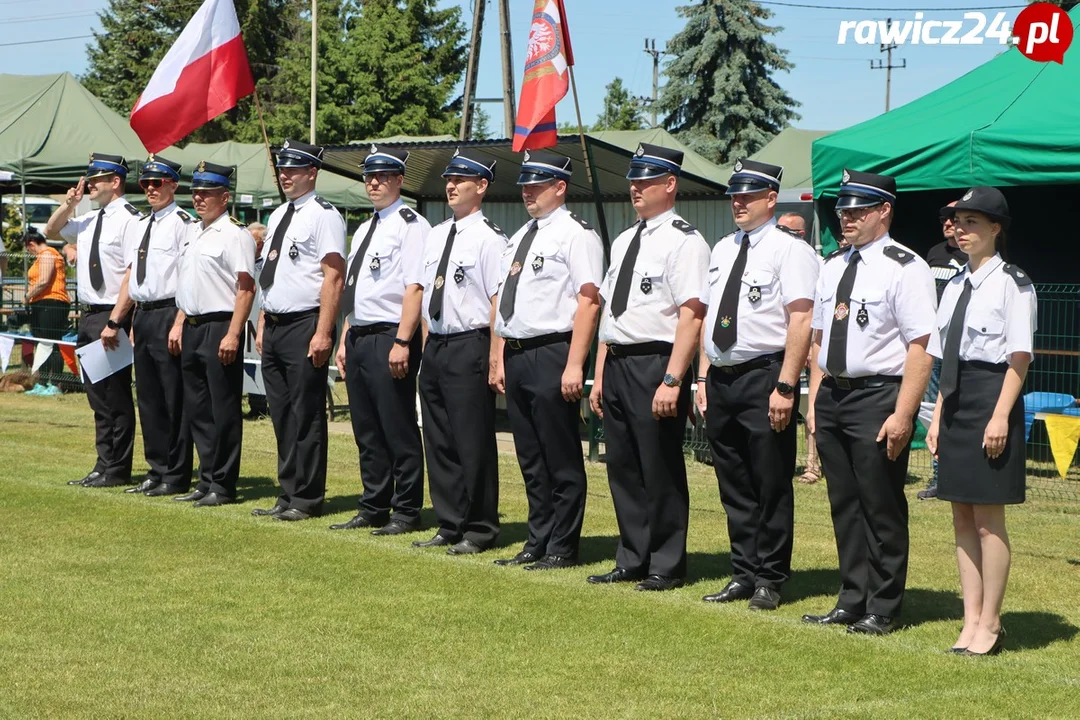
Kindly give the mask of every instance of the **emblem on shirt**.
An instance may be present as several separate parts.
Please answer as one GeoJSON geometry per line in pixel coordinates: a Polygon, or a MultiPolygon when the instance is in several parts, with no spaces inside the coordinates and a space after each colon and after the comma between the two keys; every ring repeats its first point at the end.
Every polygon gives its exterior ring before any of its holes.
{"type": "Polygon", "coordinates": [[[298,258],[299,254],[298,248],[294,242],[290,247],[289,254],[289,258],[295,261],[298,258]]]}
{"type": "Polygon", "coordinates": [[[651,293],[652,287],[652,282],[651,278],[646,277],[642,279],[640,285],[640,289],[643,294],[647,294],[651,293]]]}
{"type": "Polygon", "coordinates": [[[511,276],[519,274],[522,268],[522,263],[515,261],[511,266],[509,272],[511,276]]]}
{"type": "Polygon", "coordinates": [[[536,255],[533,260],[531,265],[534,272],[540,272],[543,268],[544,264],[544,260],[543,256],[536,255]]]}
{"type": "Polygon", "coordinates": [[[460,284],[464,281],[465,277],[465,273],[464,268],[460,266],[456,268],[454,275],[454,279],[456,283],[460,284]]]}
{"type": "Polygon", "coordinates": [[[435,279],[434,286],[437,289],[441,289],[444,284],[444,277],[440,275],[435,279]]]}
{"type": "Polygon", "coordinates": [[[869,320],[868,313],[865,307],[861,307],[856,316],[856,321],[860,328],[864,327],[868,324],[869,320]]]}
{"type": "Polygon", "coordinates": [[[849,309],[846,304],[841,302],[836,305],[834,312],[834,318],[839,321],[843,320],[847,317],[849,313],[849,309]]]}
{"type": "Polygon", "coordinates": [[[748,294],[748,298],[751,303],[756,303],[760,301],[762,296],[761,290],[759,286],[754,286],[750,288],[748,294]]]}
{"type": "Polygon", "coordinates": [[[276,249],[272,249],[269,253],[268,256],[268,260],[272,262],[276,260],[278,256],[278,252],[276,249]]]}
{"type": "Polygon", "coordinates": [[[722,328],[726,328],[730,327],[732,320],[730,316],[725,316],[720,319],[720,324],[722,328]]]}
{"type": "Polygon", "coordinates": [[[377,255],[371,258],[369,264],[369,268],[372,272],[376,272],[380,270],[381,264],[381,260],[377,255]]]}

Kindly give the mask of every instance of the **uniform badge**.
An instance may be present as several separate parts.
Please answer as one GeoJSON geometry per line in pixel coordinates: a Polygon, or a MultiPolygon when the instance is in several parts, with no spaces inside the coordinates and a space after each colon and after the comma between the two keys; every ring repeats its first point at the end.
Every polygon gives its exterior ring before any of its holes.
{"type": "Polygon", "coordinates": [[[640,284],[640,289],[643,294],[650,294],[652,289],[652,282],[651,278],[643,277],[640,284]]]}
{"type": "Polygon", "coordinates": [[[840,303],[836,305],[834,312],[834,318],[839,321],[839,320],[843,320],[848,316],[849,312],[848,306],[844,303],[840,303]]]}
{"type": "Polygon", "coordinates": [[[295,261],[298,258],[299,254],[298,248],[296,246],[294,242],[290,247],[289,254],[289,258],[295,261]]]}
{"type": "Polygon", "coordinates": [[[864,305],[857,313],[856,317],[856,321],[860,328],[864,327],[868,324],[869,320],[868,313],[864,305]]]}
{"type": "Polygon", "coordinates": [[[842,183],[845,184],[849,183],[851,179],[849,171],[845,168],[842,175],[842,183]]]}
{"type": "Polygon", "coordinates": [[[519,274],[522,268],[522,266],[520,262],[515,261],[511,266],[509,272],[511,276],[519,274]]]}
{"type": "Polygon", "coordinates": [[[444,277],[440,275],[435,280],[434,285],[435,289],[441,289],[444,284],[444,277]]]}
{"type": "Polygon", "coordinates": [[[374,144],[372,144],[370,148],[370,153],[374,153],[378,152],[378,147],[374,144]]]}
{"type": "Polygon", "coordinates": [[[268,256],[268,260],[272,262],[276,260],[278,256],[278,252],[276,249],[272,249],[269,253],[268,256]]]}
{"type": "Polygon", "coordinates": [[[720,319],[720,324],[722,328],[726,328],[730,327],[732,320],[730,316],[725,316],[720,319]]]}
{"type": "Polygon", "coordinates": [[[640,143],[635,153],[637,157],[641,157],[645,155],[643,146],[640,143]]]}
{"type": "Polygon", "coordinates": [[[962,198],[962,201],[969,201],[973,196],[973,190],[969,190],[962,198]]]}
{"type": "Polygon", "coordinates": [[[454,278],[455,282],[459,284],[463,282],[465,278],[465,273],[464,268],[460,266],[455,269],[454,278]]]}
{"type": "Polygon", "coordinates": [[[381,260],[377,255],[371,258],[369,264],[369,268],[372,272],[376,272],[380,270],[381,264],[381,260]]]}
{"type": "Polygon", "coordinates": [[[742,164],[741,159],[737,160],[733,168],[735,172],[741,172],[743,168],[742,164]]]}
{"type": "Polygon", "coordinates": [[[542,270],[544,265],[544,257],[539,255],[534,258],[531,265],[534,272],[538,272],[542,270]]]}
{"type": "Polygon", "coordinates": [[[347,283],[350,287],[354,285],[356,281],[356,277],[351,275],[350,276],[347,283]]]}
{"type": "Polygon", "coordinates": [[[147,249],[143,248],[139,248],[139,258],[143,260],[145,260],[147,256],[147,249]]]}
{"type": "Polygon", "coordinates": [[[747,296],[751,303],[756,303],[760,301],[762,296],[761,290],[759,286],[754,286],[750,288],[747,296]]]}

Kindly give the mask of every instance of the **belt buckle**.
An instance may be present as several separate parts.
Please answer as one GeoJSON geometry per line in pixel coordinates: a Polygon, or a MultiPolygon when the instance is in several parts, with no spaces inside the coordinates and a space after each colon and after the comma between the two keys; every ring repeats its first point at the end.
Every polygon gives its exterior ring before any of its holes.
{"type": "Polygon", "coordinates": [[[847,390],[853,389],[853,386],[851,380],[847,378],[837,377],[833,377],[834,382],[839,388],[847,390]]]}
{"type": "Polygon", "coordinates": [[[737,370],[736,371],[736,366],[717,366],[717,369],[722,373],[731,375],[732,374],[736,374],[737,370]]]}
{"type": "Polygon", "coordinates": [[[523,348],[522,343],[517,339],[507,339],[507,344],[511,349],[516,350],[522,350],[523,348]]]}
{"type": "Polygon", "coordinates": [[[187,321],[190,325],[194,326],[197,324],[197,320],[193,317],[189,317],[188,316],[187,321]]]}
{"type": "Polygon", "coordinates": [[[616,357],[621,356],[620,345],[609,345],[608,349],[611,354],[616,357]]]}
{"type": "Polygon", "coordinates": [[[277,324],[280,320],[280,316],[277,314],[271,313],[267,313],[267,317],[269,317],[274,324],[277,324]]]}

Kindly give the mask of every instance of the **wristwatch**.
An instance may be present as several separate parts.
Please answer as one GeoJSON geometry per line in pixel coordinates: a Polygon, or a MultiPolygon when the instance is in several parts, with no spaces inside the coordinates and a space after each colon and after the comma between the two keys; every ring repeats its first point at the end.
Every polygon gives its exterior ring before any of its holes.
{"type": "Polygon", "coordinates": [[[410,343],[410,340],[395,337],[394,342],[397,345],[404,347],[409,347],[410,343]]]}
{"type": "Polygon", "coordinates": [[[776,390],[780,395],[785,396],[791,395],[794,391],[794,386],[788,383],[783,381],[779,381],[776,385],[776,390]]]}
{"type": "Polygon", "coordinates": [[[116,330],[120,329],[120,325],[116,322],[110,318],[106,324],[109,329],[116,330]]]}
{"type": "Polygon", "coordinates": [[[664,376],[663,380],[663,384],[669,387],[680,387],[682,383],[681,379],[672,374],[669,373],[664,376]]]}

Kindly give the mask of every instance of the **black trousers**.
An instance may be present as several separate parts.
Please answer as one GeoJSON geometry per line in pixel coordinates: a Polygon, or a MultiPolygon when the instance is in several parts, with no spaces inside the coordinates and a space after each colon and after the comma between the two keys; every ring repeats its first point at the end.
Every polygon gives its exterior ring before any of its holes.
{"type": "MultiPolygon", "coordinates": [[[[84,373],[83,380],[89,403],[94,415],[97,457],[94,470],[113,479],[130,480],[136,420],[131,387],[131,367],[129,366],[96,383],[90,383],[84,373]]],[[[84,311],[80,321],[77,346],[81,347],[98,340],[110,316],[110,310],[84,311]]],[[[130,333],[130,317],[123,322],[122,327],[130,333]]]]}
{"type": "MultiPolygon", "coordinates": [[[[30,321],[31,333],[37,338],[42,338],[60,340],[67,332],[69,327],[68,314],[70,310],[70,304],[61,300],[51,299],[46,299],[30,303],[30,321]]],[[[41,374],[45,376],[47,382],[57,383],[61,378],[64,367],[64,362],[60,352],[57,348],[48,358],[40,369],[41,374]]]]}
{"type": "Polygon", "coordinates": [[[796,456],[796,423],[794,418],[782,432],[773,432],[768,421],[769,399],[779,378],[782,361],[776,360],[766,367],[752,370],[740,375],[727,374],[712,366],[708,371],[706,388],[707,396],[706,427],[721,498],[726,514],[731,549],[732,579],[750,587],[763,586],[778,590],[790,577],[793,538],[794,498],[792,483],[796,456]]]}
{"type": "Polygon", "coordinates": [[[327,466],[327,421],[326,396],[329,362],[317,369],[307,355],[310,342],[318,325],[318,309],[309,314],[277,322],[265,313],[262,352],[262,374],[277,444],[278,464],[277,478],[282,490],[277,502],[280,507],[298,509],[305,512],[317,512],[325,499],[327,466]]]}
{"type": "Polygon", "coordinates": [[[578,549],[586,501],[587,481],[580,438],[580,407],[578,402],[566,402],[561,395],[561,379],[568,359],[570,342],[564,341],[528,350],[514,350],[505,346],[504,355],[507,410],[528,500],[528,537],[523,550],[538,555],[575,555],[578,549]]]}
{"type": "Polygon", "coordinates": [[[181,353],[184,391],[184,407],[194,444],[199,456],[200,476],[197,489],[205,493],[211,492],[231,498],[236,498],[236,486],[239,474],[243,434],[242,416],[243,360],[240,352],[231,364],[223,366],[218,358],[219,345],[229,329],[230,321],[226,319],[206,321],[196,325],[191,324],[190,320],[184,324],[181,353]]]}
{"type": "Polygon", "coordinates": [[[900,384],[856,390],[832,388],[822,384],[815,405],[816,439],[823,472],[826,477],[838,554],[841,584],[837,606],[850,612],[876,614],[892,617],[899,615],[906,582],[909,542],[907,501],[903,491],[911,444],[893,461],[888,460],[885,441],[878,442],[876,438],[882,424],[894,410],[900,384]]]}
{"type": "Polygon", "coordinates": [[[620,533],[616,562],[618,567],[672,577],[685,577],[689,501],[683,444],[691,396],[691,373],[687,373],[683,380],[675,417],[656,420],[652,414],[652,400],[666,373],[669,354],[616,357],[608,353],[603,374],[604,428],[608,477],[620,533]]]}
{"type": "Polygon", "coordinates": [[[468,539],[484,548],[492,546],[499,535],[498,500],[498,462],[495,432],[495,395],[488,385],[490,334],[477,332],[445,337],[429,336],[423,357],[423,370],[418,377],[431,499],[443,536],[453,540],[468,539]]]}
{"type": "Polygon", "coordinates": [[[346,380],[354,438],[359,450],[359,461],[363,492],[360,502],[360,513],[374,523],[381,524],[391,518],[412,524],[418,523],[423,501],[424,466],[422,441],[416,413],[416,379],[421,357],[421,336],[416,332],[410,344],[409,370],[405,378],[396,381],[390,374],[389,356],[397,330],[395,325],[378,332],[366,335],[363,329],[350,328],[346,337],[346,380]]]}
{"type": "Polygon", "coordinates": [[[186,489],[190,486],[193,463],[193,447],[190,432],[184,410],[184,391],[181,358],[168,352],[168,336],[177,312],[175,306],[150,310],[136,310],[132,323],[134,334],[134,362],[139,418],[142,430],[145,458],[150,468],[148,477],[179,489],[186,489]]]}

